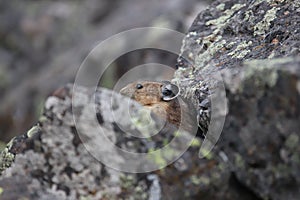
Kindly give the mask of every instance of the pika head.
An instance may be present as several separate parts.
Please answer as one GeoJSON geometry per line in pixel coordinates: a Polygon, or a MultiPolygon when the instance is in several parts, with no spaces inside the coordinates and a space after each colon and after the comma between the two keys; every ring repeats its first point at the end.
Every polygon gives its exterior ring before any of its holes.
{"type": "Polygon", "coordinates": [[[178,96],[180,92],[178,86],[173,84],[168,81],[156,82],[143,81],[141,82],[136,82],[132,83],[121,89],[120,93],[131,98],[150,110],[158,116],[163,119],[165,119],[169,122],[179,127],[181,119],[181,114],[180,105],[178,100],[178,96]]]}
{"type": "Polygon", "coordinates": [[[176,99],[180,92],[178,86],[167,81],[157,82],[142,81],[140,82],[135,82],[127,85],[127,86],[120,90],[120,93],[133,99],[138,102],[144,106],[150,106],[157,103],[161,103],[162,101],[167,102],[176,99]]]}

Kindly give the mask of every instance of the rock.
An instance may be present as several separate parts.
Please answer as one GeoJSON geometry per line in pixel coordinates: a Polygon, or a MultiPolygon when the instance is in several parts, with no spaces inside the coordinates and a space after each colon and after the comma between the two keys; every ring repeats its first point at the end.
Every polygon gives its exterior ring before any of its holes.
{"type": "Polygon", "coordinates": [[[140,104],[104,88],[98,88],[94,96],[93,90],[78,86],[74,91],[71,84],[54,92],[55,95],[49,97],[45,104],[44,113],[38,124],[26,133],[13,139],[2,152],[0,156],[0,169],[3,173],[0,182],[3,192],[1,198],[8,198],[27,197],[33,199],[72,199],[85,198],[94,199],[107,198],[118,199],[122,198],[147,199],[158,199],[161,195],[161,189],[158,176],[154,173],[140,175],[136,173],[131,174],[126,172],[152,171],[166,166],[168,162],[177,158],[181,155],[180,146],[186,147],[193,139],[189,133],[177,134],[173,144],[168,150],[168,156],[153,152],[161,147],[166,138],[159,135],[172,135],[172,127],[160,130],[158,136],[154,136],[152,140],[132,137],[126,131],[138,136],[153,135],[160,126],[159,118],[154,118],[154,123],[147,129],[141,125],[148,123],[145,111],[140,104]],[[119,148],[127,151],[141,153],[149,153],[144,156],[139,156],[123,153],[119,148]],[[26,184],[19,187],[19,179],[26,179],[26,184]],[[132,119],[137,126],[133,126],[128,119],[132,119]],[[127,112],[128,107],[120,105],[128,105],[131,111],[127,112]],[[10,194],[13,189],[17,193],[10,194]],[[111,142],[116,148],[111,148],[111,142]],[[124,170],[120,172],[113,169],[124,170]]]}
{"type": "MultiPolygon", "coordinates": [[[[185,23],[187,17],[195,10],[194,6],[198,4],[197,0],[180,0],[176,1],[170,0],[163,1],[155,0],[151,2],[146,0],[126,0],[120,1],[100,0],[72,1],[68,0],[63,2],[47,1],[33,1],[21,2],[17,0],[2,0],[0,4],[0,33],[1,37],[0,56],[0,140],[7,142],[11,138],[27,130],[37,121],[46,96],[59,87],[73,81],[79,67],[88,53],[95,45],[120,32],[139,27],[158,26],[185,32],[190,24],[185,23]],[[3,118],[8,118],[12,122],[8,123],[3,118]]],[[[145,51],[130,54],[127,58],[123,57],[116,63],[115,74],[123,73],[126,65],[129,68],[145,62],[145,51]]],[[[168,65],[173,65],[176,60],[176,56],[167,57],[162,53],[150,53],[150,58],[154,54],[168,65]]],[[[200,2],[200,8],[205,7],[208,3],[200,2]]],[[[93,64],[101,66],[99,62],[93,64]]],[[[153,62],[159,60],[155,57],[153,62]]]]}
{"type": "MultiPolygon", "coordinates": [[[[205,158],[199,159],[199,148],[202,144],[199,139],[173,164],[155,172],[132,174],[116,171],[97,162],[85,149],[74,126],[71,113],[70,86],[66,87],[55,97],[51,97],[47,100],[45,112],[34,132],[27,133],[13,143],[14,153],[10,148],[1,153],[1,165],[4,170],[0,179],[1,199],[24,197],[35,199],[74,199],[78,198],[103,199],[209,199],[300,199],[300,173],[300,124],[300,78],[299,39],[300,4],[296,1],[291,2],[266,0],[257,1],[237,0],[230,1],[220,0],[215,2],[208,9],[200,13],[194,22],[183,43],[182,53],[177,62],[178,69],[172,81],[179,84],[183,96],[191,99],[197,108],[201,127],[205,130],[209,128],[209,119],[217,112],[217,116],[226,118],[222,134],[212,152],[204,152],[205,158]],[[224,85],[226,93],[226,106],[213,110],[214,106],[210,98],[217,93],[217,87],[224,85]],[[7,162],[2,160],[8,155],[9,151],[14,157],[7,162]],[[10,194],[13,189],[17,194],[10,194]]],[[[147,141],[132,141],[120,136],[120,130],[114,128],[110,120],[111,112],[101,112],[97,115],[98,123],[89,120],[96,116],[89,115],[88,102],[92,102],[89,89],[81,88],[80,98],[72,112],[82,116],[81,120],[87,120],[81,128],[88,133],[98,124],[107,131],[113,141],[123,147],[140,152],[148,152],[147,141]]],[[[100,96],[99,101],[105,101],[112,93],[104,89],[98,89],[100,96]]],[[[114,97],[117,110],[125,109],[121,104],[125,97],[114,97]]],[[[136,114],[141,108],[133,102],[136,114]]],[[[96,136],[82,138],[92,142],[96,136]]],[[[158,157],[155,161],[164,162],[165,157],[158,157]]],[[[204,140],[213,141],[209,133],[204,140]]]]}
{"type": "MultiPolygon", "coordinates": [[[[1,154],[1,170],[6,168],[14,161],[9,169],[4,171],[0,183],[2,190],[1,199],[15,199],[25,197],[32,199],[78,199],[82,198],[95,199],[107,198],[111,199],[128,198],[132,196],[136,199],[145,199],[151,195],[150,188],[154,180],[147,180],[147,176],[141,180],[137,174],[130,174],[116,171],[106,167],[93,157],[87,145],[97,140],[97,134],[99,134],[97,123],[93,123],[93,118],[97,119],[106,133],[112,133],[114,129],[113,124],[109,122],[111,114],[100,113],[103,112],[109,112],[110,106],[105,107],[101,106],[111,100],[111,91],[98,89],[96,104],[101,107],[97,115],[91,115],[90,108],[93,108],[93,100],[92,92],[84,88],[79,88],[80,92],[79,102],[77,101],[72,109],[71,105],[72,89],[72,85],[70,85],[58,90],[55,94],[58,96],[50,96],[46,102],[44,113],[38,124],[25,134],[14,139],[1,154]],[[76,129],[72,114],[77,114],[78,118],[78,130],[76,129]],[[86,133],[79,133],[80,129],[88,132],[86,133]]],[[[116,137],[111,142],[119,140],[123,141],[123,148],[128,142],[119,132],[119,138],[112,134],[110,138],[116,137]]],[[[121,95],[114,97],[117,105],[121,105],[120,101],[124,100],[121,95]]],[[[114,160],[116,155],[110,154],[106,153],[108,159],[114,160]]],[[[121,106],[113,109],[123,112],[121,106]]],[[[141,107],[137,103],[130,106],[135,110],[134,106],[141,107]]]]}
{"type": "MultiPolygon", "coordinates": [[[[228,106],[226,121],[219,141],[211,156],[213,161],[217,162],[213,168],[197,174],[197,179],[201,186],[195,194],[201,199],[298,199],[300,194],[297,189],[299,185],[299,157],[300,153],[299,140],[300,98],[299,94],[300,50],[299,3],[282,1],[216,1],[206,10],[198,15],[183,42],[182,53],[178,60],[178,69],[172,81],[180,85],[184,96],[193,99],[199,113],[199,124],[205,128],[208,128],[208,120],[211,116],[211,105],[206,103],[210,98],[221,81],[215,77],[222,77],[225,87],[228,106]],[[287,148],[286,144],[293,140],[293,148],[287,148]]],[[[183,186],[179,184],[177,189],[183,186]]]]}
{"type": "MultiPolygon", "coordinates": [[[[197,199],[280,199],[284,198],[293,199],[298,199],[300,194],[298,190],[300,185],[299,172],[299,160],[300,152],[299,143],[300,97],[299,93],[300,71],[300,58],[284,58],[249,61],[238,67],[238,72],[233,75],[231,71],[224,70],[223,77],[226,89],[226,94],[228,105],[228,112],[222,133],[213,151],[209,153],[206,159],[197,159],[195,155],[191,159],[194,166],[194,171],[188,171],[185,178],[178,174],[179,181],[172,186],[175,193],[180,188],[190,188],[190,185],[194,185],[195,189],[187,190],[191,193],[187,196],[197,199]]],[[[175,178],[166,176],[164,180],[172,180],[175,178]]],[[[174,170],[168,174],[175,174],[174,170]]]]}

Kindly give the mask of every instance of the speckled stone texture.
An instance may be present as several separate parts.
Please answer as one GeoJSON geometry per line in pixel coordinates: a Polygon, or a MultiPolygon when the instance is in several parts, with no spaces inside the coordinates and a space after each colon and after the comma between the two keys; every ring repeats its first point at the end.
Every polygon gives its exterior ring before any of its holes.
{"type": "Polygon", "coordinates": [[[143,153],[159,149],[167,137],[160,136],[167,135],[172,136],[174,130],[172,124],[165,129],[159,129],[162,121],[154,117],[154,124],[148,130],[135,125],[130,119],[138,119],[138,124],[145,124],[145,109],[139,104],[126,97],[104,88],[99,88],[95,90],[79,86],[74,90],[71,84],[57,90],[46,101],[43,115],[40,119],[39,123],[26,133],[14,139],[1,154],[0,160],[2,175],[0,186],[2,190],[1,199],[16,199],[20,198],[39,199],[137,199],[160,199],[162,194],[159,177],[156,173],[141,174],[121,172],[103,164],[104,160],[98,158],[104,155],[105,163],[111,164],[117,162],[121,166],[129,165],[131,171],[137,171],[147,164],[160,168],[172,157],[172,148],[174,152],[180,150],[180,145],[188,143],[189,139],[193,139],[189,133],[183,132],[170,149],[168,156],[158,154],[148,155],[146,159],[134,160],[138,164],[129,163],[133,161],[116,150],[108,151],[108,142],[103,142],[103,138],[99,136],[103,132],[111,143],[126,151],[143,153]],[[156,128],[161,131],[150,139],[136,138],[124,133],[125,129],[130,133],[139,135],[157,133],[156,128]],[[130,116],[125,115],[130,107],[130,116]]]}
{"type": "MultiPolygon", "coordinates": [[[[88,128],[84,129],[94,134],[97,124],[93,124],[90,118],[97,117],[91,115],[87,112],[93,100],[91,91],[85,88],[79,88],[80,92],[80,96],[74,106],[72,111],[71,101],[72,93],[72,85],[69,85],[56,91],[54,96],[49,97],[45,104],[44,113],[40,120],[39,124],[35,126],[36,132],[32,134],[35,136],[32,143],[18,142],[23,145],[22,151],[13,153],[18,153],[11,167],[4,171],[0,183],[2,190],[1,199],[68,199],[72,200],[77,199],[115,199],[126,198],[145,199],[151,196],[150,191],[152,184],[157,178],[147,179],[147,176],[140,180],[136,174],[128,174],[116,171],[106,167],[94,158],[87,150],[81,140],[87,142],[96,140],[96,136],[92,139],[90,133],[85,135],[88,138],[80,138],[75,127],[75,123],[73,119],[73,113],[75,113],[84,120],[83,126],[88,128]]],[[[104,89],[97,92],[97,99],[95,103],[99,106],[110,101],[112,92],[104,89]]],[[[101,120],[101,112],[97,116],[99,122],[108,133],[113,131],[112,123],[107,118],[101,120]]],[[[120,94],[113,99],[119,104],[124,100],[120,94]]],[[[139,105],[134,103],[132,106],[134,112],[139,105]]],[[[114,109],[123,110],[120,107],[114,109]]],[[[11,146],[15,147],[16,143],[11,146]]],[[[100,110],[105,112],[105,109],[100,110]]]]}
{"type": "Polygon", "coordinates": [[[210,159],[218,163],[213,167],[197,174],[199,185],[196,195],[198,199],[299,199],[300,176],[300,150],[299,146],[300,128],[299,121],[300,117],[299,75],[300,71],[300,1],[269,0],[251,1],[235,0],[237,1],[216,1],[206,10],[198,15],[183,42],[177,70],[173,80],[180,85],[184,96],[193,99],[199,111],[199,124],[205,128],[208,124],[211,112],[208,100],[218,82],[214,77],[217,73],[223,77],[229,109],[221,137],[210,159]]]}
{"type": "MultiPolygon", "coordinates": [[[[226,199],[272,200],[287,199],[296,200],[300,199],[300,93],[300,60],[299,56],[300,34],[300,1],[269,0],[249,1],[244,0],[214,1],[212,6],[198,15],[183,42],[182,55],[178,60],[178,69],[173,79],[182,89],[182,95],[193,100],[199,112],[199,124],[207,129],[210,116],[210,104],[208,100],[218,82],[212,77],[219,72],[225,85],[228,108],[226,120],[222,134],[215,147],[203,160],[198,158],[199,146],[194,145],[173,164],[154,173],[132,174],[117,172],[98,163],[88,154],[76,136],[70,116],[70,98],[53,98],[46,106],[48,110],[41,121],[41,134],[27,147],[23,147],[21,153],[17,155],[12,166],[4,171],[0,180],[2,190],[1,199],[15,199],[25,197],[32,199],[111,199],[226,199]]],[[[106,114],[102,113],[102,117],[97,116],[100,123],[106,114]]],[[[86,94],[83,88],[82,95],[86,94]]]]}
{"type": "Polygon", "coordinates": [[[207,101],[209,87],[213,90],[215,82],[213,78],[217,71],[232,69],[232,73],[241,68],[244,61],[255,59],[266,59],[279,58],[289,56],[299,56],[300,52],[300,5],[299,1],[269,0],[250,1],[250,0],[234,0],[228,1],[216,1],[206,10],[200,13],[191,26],[183,43],[181,51],[181,56],[178,60],[178,69],[173,80],[180,85],[184,95],[194,100],[200,111],[200,125],[207,129],[210,113],[209,109],[210,105],[207,101]]]}

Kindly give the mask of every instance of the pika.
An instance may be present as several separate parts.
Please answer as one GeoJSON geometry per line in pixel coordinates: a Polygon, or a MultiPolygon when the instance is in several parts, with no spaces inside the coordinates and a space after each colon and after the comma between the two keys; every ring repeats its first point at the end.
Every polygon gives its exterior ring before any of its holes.
{"type": "Polygon", "coordinates": [[[178,128],[182,122],[182,103],[178,98],[180,91],[178,87],[174,84],[168,81],[156,82],[144,81],[140,81],[142,82],[137,82],[131,83],[126,86],[122,89],[120,91],[121,94],[127,96],[136,101],[145,107],[149,109],[154,113],[160,117],[167,120],[170,123],[174,125],[178,128]]]}

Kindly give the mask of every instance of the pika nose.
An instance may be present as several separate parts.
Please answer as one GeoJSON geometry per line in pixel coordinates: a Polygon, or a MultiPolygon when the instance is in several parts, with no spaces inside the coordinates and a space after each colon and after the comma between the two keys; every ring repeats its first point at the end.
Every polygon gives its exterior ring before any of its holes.
{"type": "Polygon", "coordinates": [[[120,91],[120,95],[121,93],[123,95],[131,98],[133,95],[134,91],[133,90],[126,87],[124,89],[123,87],[120,91]]]}

